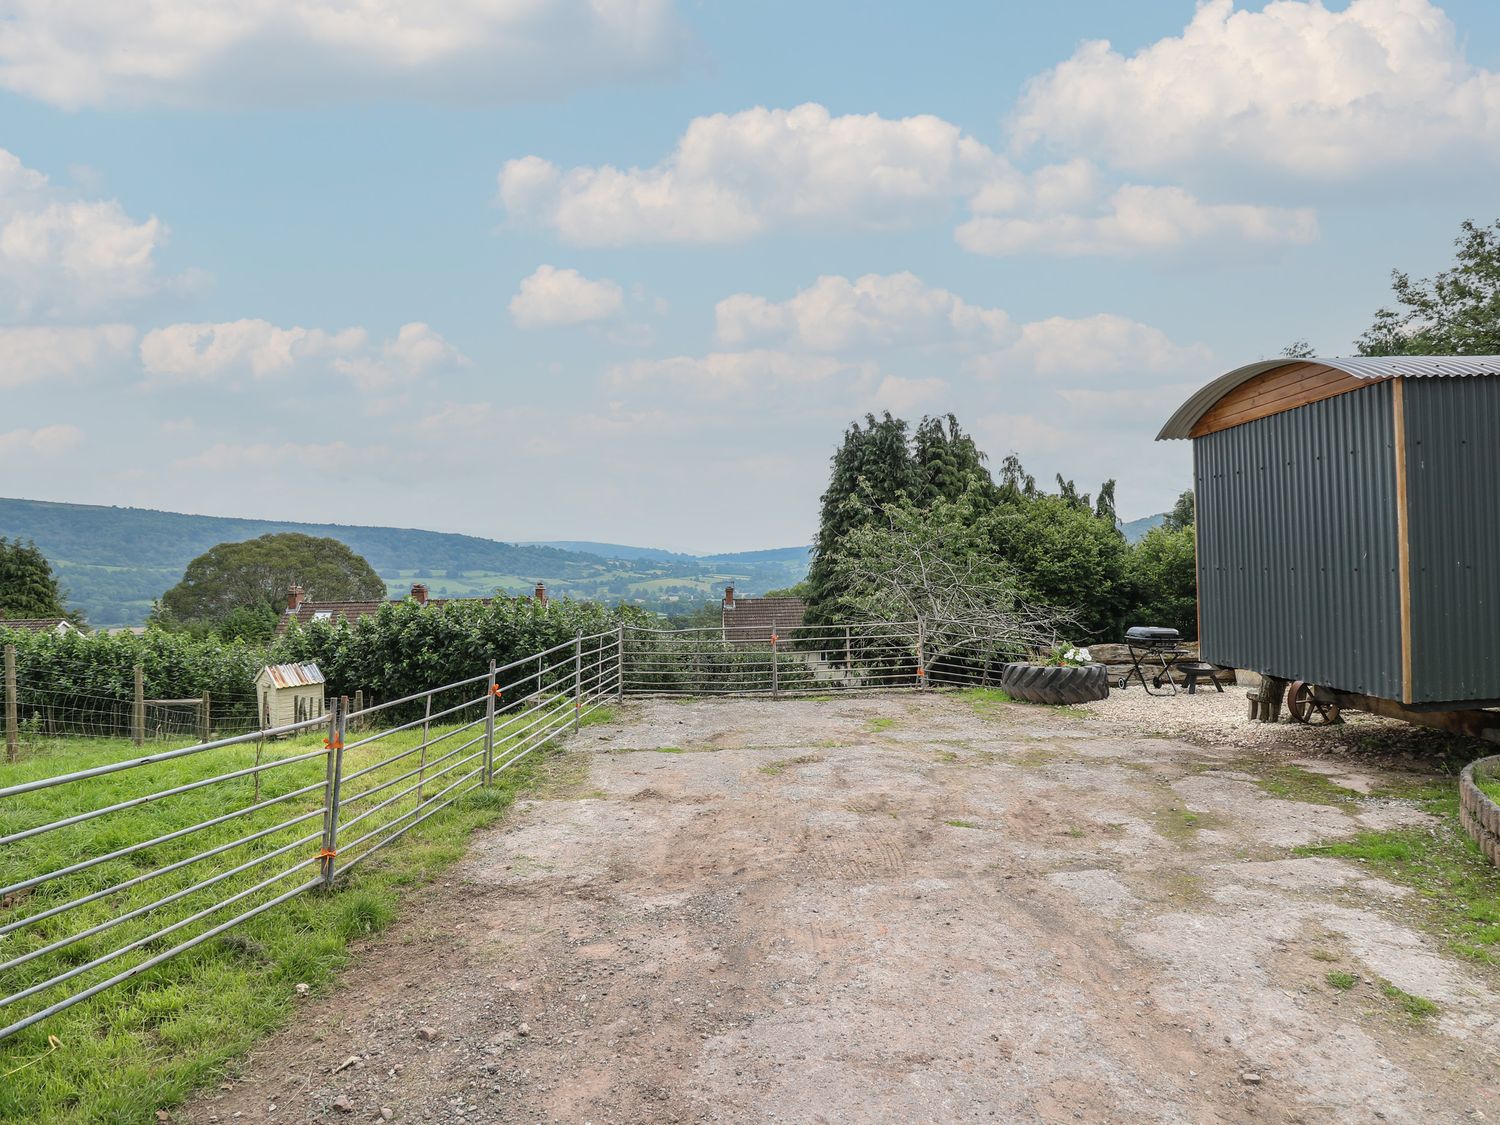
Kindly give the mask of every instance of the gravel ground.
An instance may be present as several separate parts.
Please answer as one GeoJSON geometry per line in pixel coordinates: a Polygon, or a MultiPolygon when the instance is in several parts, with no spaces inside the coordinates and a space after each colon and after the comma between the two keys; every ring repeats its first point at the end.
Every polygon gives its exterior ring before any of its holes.
{"type": "Polygon", "coordinates": [[[1494,982],[1413,926],[1405,891],[1340,860],[1294,855],[1296,845],[1427,819],[1407,802],[1369,798],[1329,805],[1275,798],[1257,783],[1259,771],[1296,760],[1356,794],[1377,790],[1423,743],[1409,728],[1363,717],[1336,731],[1246,724],[1243,689],[1163,699],[1128,691],[1084,708],[1055,710],[916,694],[820,701],[638,701],[573,740],[544,792],[476,841],[447,882],[418,891],[397,927],[366,945],[336,991],[308,999],[297,1026],[258,1049],[239,1075],[175,1116],[192,1122],[374,1120],[434,1122],[1487,1121],[1500,1098],[1500,997],[1494,982]],[[1439,1004],[1440,1014],[1419,1024],[1399,1013],[1372,983],[1382,979],[1439,1004]],[[1348,992],[1324,984],[1331,969],[1357,978],[1348,992]]]}

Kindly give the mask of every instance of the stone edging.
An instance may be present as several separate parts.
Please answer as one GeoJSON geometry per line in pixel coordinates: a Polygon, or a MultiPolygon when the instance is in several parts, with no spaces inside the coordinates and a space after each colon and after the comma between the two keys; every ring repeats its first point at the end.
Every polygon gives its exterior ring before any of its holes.
{"type": "Polygon", "coordinates": [[[1478,844],[1491,863],[1500,866],[1500,804],[1480,789],[1473,778],[1477,768],[1483,776],[1500,778],[1500,754],[1475,761],[1462,771],[1459,783],[1460,808],[1459,814],[1462,827],[1478,844]]]}

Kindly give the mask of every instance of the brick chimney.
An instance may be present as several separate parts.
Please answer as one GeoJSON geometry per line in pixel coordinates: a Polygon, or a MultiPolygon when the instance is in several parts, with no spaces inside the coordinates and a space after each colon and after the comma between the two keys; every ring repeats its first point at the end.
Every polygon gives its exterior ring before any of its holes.
{"type": "Polygon", "coordinates": [[[293,584],[288,588],[287,597],[287,613],[296,613],[300,607],[304,599],[304,589],[298,585],[293,584]]]}
{"type": "Polygon", "coordinates": [[[733,610],[735,607],[735,588],[731,585],[725,586],[725,594],[722,603],[723,609],[733,610]]]}
{"type": "Polygon", "coordinates": [[[414,583],[411,587],[410,594],[410,598],[419,605],[423,605],[427,604],[428,598],[428,587],[422,583],[414,583]]]}
{"type": "Polygon", "coordinates": [[[534,595],[535,599],[542,607],[548,605],[548,596],[545,583],[542,580],[535,583],[534,595]]]}

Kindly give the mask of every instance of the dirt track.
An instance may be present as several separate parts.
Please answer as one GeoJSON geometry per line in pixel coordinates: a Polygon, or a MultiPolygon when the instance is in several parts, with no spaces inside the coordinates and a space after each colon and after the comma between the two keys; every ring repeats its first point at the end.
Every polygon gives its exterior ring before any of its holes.
{"type": "MultiPolygon", "coordinates": [[[[1500,997],[1480,975],[1403,921],[1402,889],[1369,877],[1356,863],[1291,856],[1292,846],[1423,817],[1399,800],[1334,806],[1274,798],[1258,786],[1245,748],[1149,737],[1125,721],[1011,705],[977,711],[960,698],[906,695],[832,701],[631,703],[612,726],[586,729],[556,766],[549,792],[482,837],[447,883],[422,891],[393,930],[367,946],[335,992],[310,1001],[297,1029],[271,1041],[249,1061],[244,1078],[176,1115],[192,1121],[376,1120],[451,1122],[878,1121],[1436,1121],[1500,1120],[1500,997]],[[1330,968],[1389,982],[1441,1004],[1441,1014],[1419,1024],[1382,1001],[1368,983],[1342,994],[1323,983],[1330,968]]],[[[1212,711],[1226,720],[1241,695],[1165,701],[1150,730],[1212,711]]],[[[1360,792],[1382,779],[1328,760],[1303,763],[1360,792]]]]}

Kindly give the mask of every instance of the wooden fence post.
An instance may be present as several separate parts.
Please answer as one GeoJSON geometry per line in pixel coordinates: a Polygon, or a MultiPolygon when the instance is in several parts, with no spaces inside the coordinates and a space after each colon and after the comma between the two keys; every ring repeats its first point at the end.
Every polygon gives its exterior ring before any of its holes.
{"type": "Polygon", "coordinates": [[[17,671],[16,646],[8,643],[4,648],[6,757],[8,761],[15,761],[18,753],[19,734],[17,671]]]}
{"type": "Polygon", "coordinates": [[[211,697],[209,692],[205,691],[202,695],[199,723],[199,742],[208,742],[211,734],[211,697]]]}
{"type": "Polygon", "coordinates": [[[144,671],[142,665],[135,665],[134,670],[134,694],[133,707],[132,736],[135,746],[139,747],[143,746],[145,734],[144,671]]]}
{"type": "MultiPolygon", "coordinates": [[[[364,694],[362,689],[358,689],[355,694],[353,707],[356,714],[364,710],[364,694]]],[[[364,719],[358,716],[354,721],[353,729],[356,731],[362,730],[364,726],[364,719]]]]}

